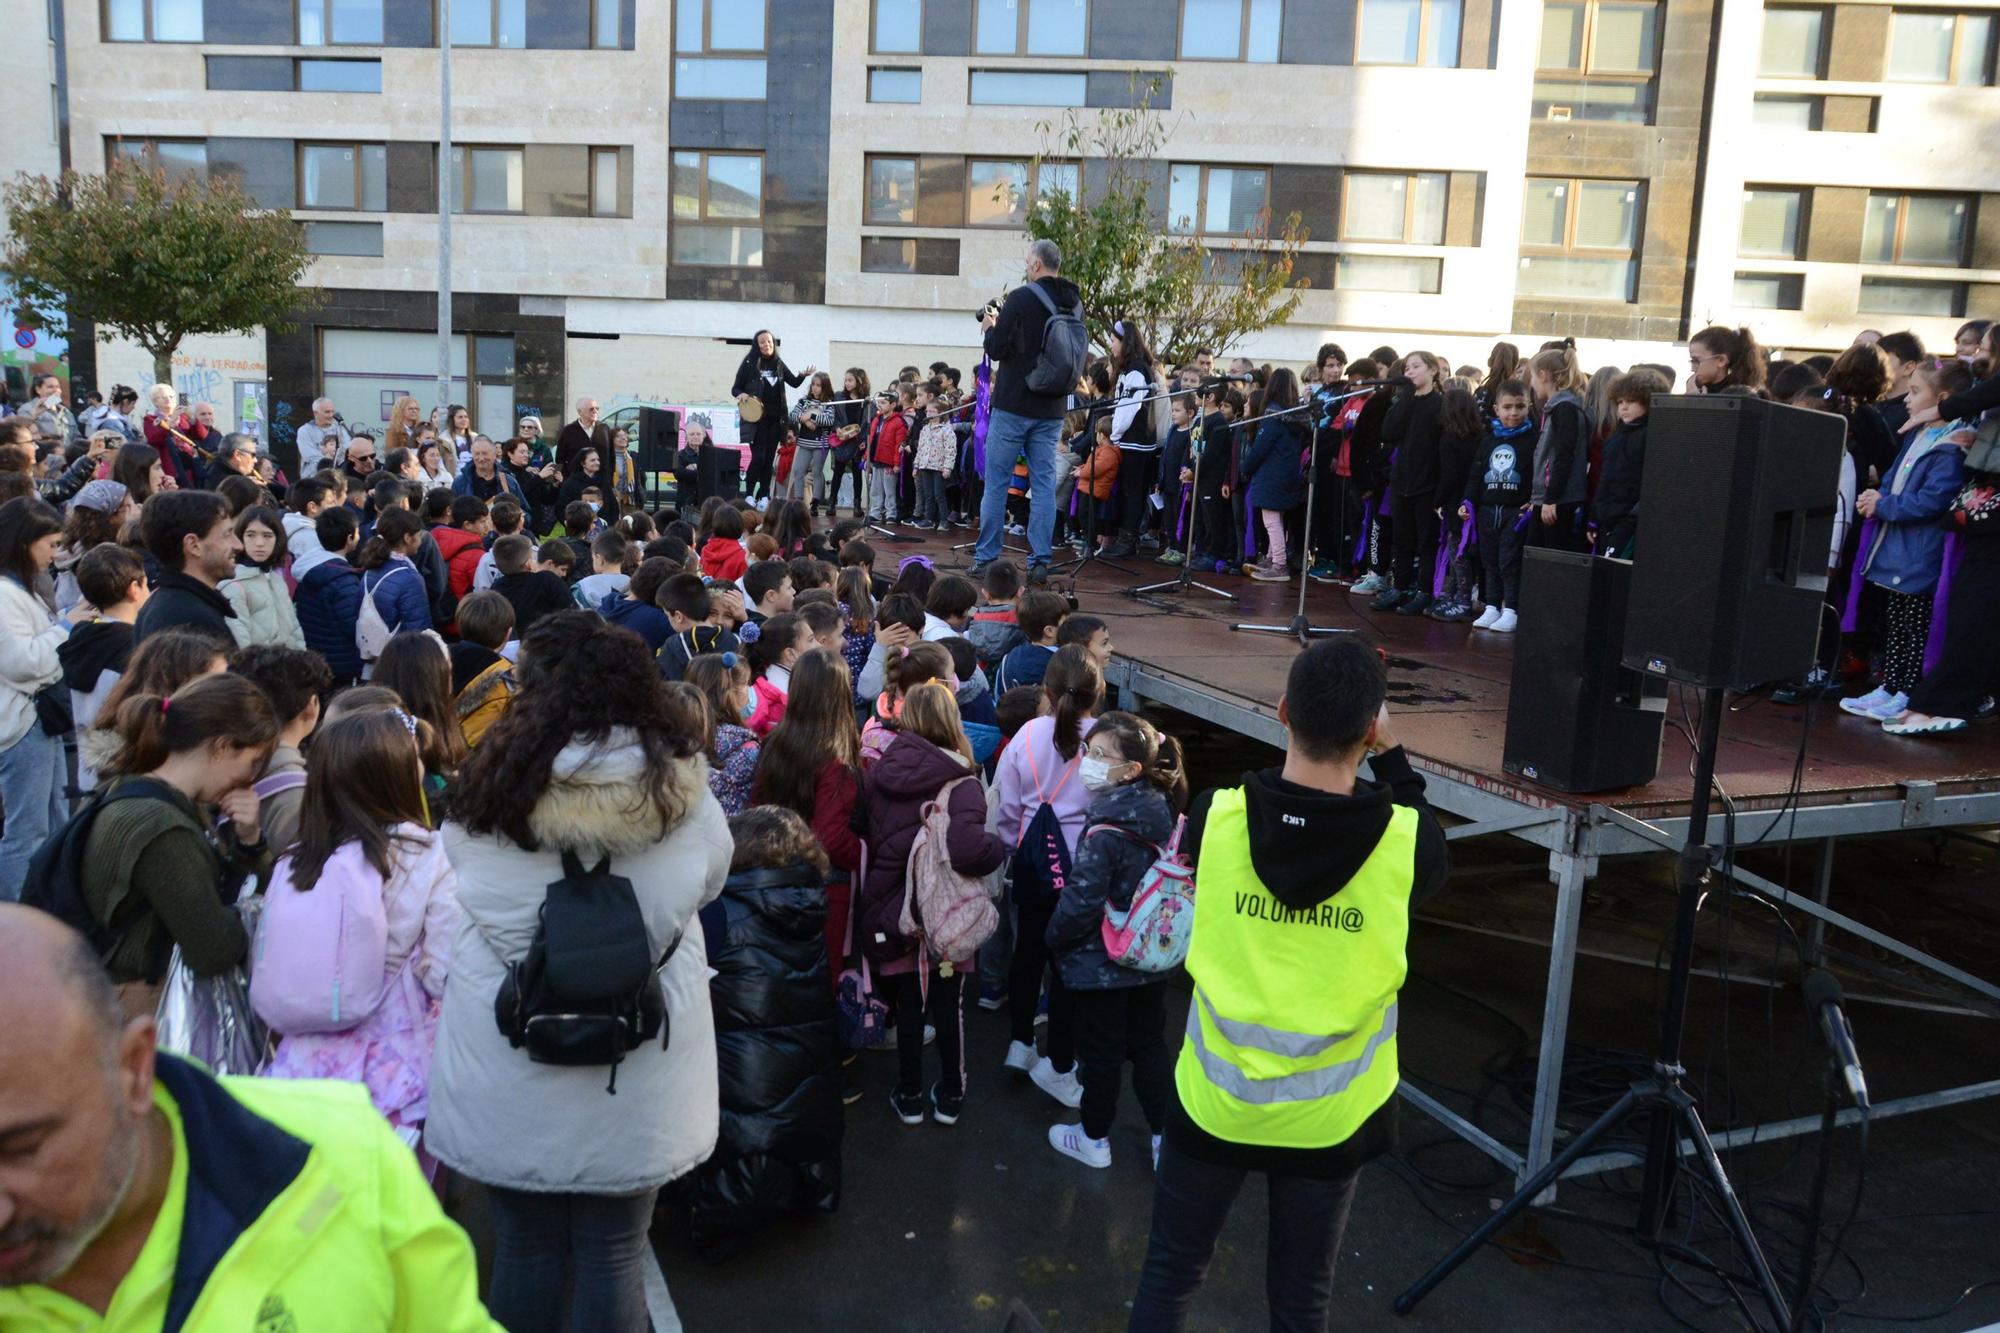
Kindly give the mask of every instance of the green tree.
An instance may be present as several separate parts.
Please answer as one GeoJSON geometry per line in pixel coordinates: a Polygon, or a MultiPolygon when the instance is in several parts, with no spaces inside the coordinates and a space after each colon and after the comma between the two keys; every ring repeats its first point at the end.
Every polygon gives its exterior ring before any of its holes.
{"type": "Polygon", "coordinates": [[[23,310],[59,336],[67,336],[71,322],[88,322],[130,338],[151,352],[157,382],[171,383],[171,354],[188,334],[247,331],[261,325],[285,328],[290,319],[318,302],[319,289],[298,286],[311,260],[300,226],[287,213],[263,211],[231,180],[183,175],[172,179],[162,170],[116,161],[104,175],[18,176],[0,191],[11,227],[3,266],[23,310]]]}
{"type": "Polygon", "coordinates": [[[1103,347],[1114,319],[1124,318],[1140,326],[1154,355],[1166,364],[1181,363],[1202,347],[1220,354],[1251,333],[1289,319],[1310,281],[1295,274],[1295,260],[1309,233],[1294,212],[1275,225],[1267,207],[1243,235],[1222,240],[1176,233],[1162,223],[1167,210],[1147,169],[1162,163],[1172,124],[1150,106],[1161,85],[1157,77],[1143,91],[1136,108],[1098,112],[1087,120],[1072,110],[1060,122],[1041,125],[1043,147],[1032,169],[1039,181],[1044,163],[1082,164],[1081,199],[1058,187],[1040,191],[1026,223],[1031,236],[1054,241],[1064,253],[1062,275],[1078,285],[1090,334],[1103,347]]]}

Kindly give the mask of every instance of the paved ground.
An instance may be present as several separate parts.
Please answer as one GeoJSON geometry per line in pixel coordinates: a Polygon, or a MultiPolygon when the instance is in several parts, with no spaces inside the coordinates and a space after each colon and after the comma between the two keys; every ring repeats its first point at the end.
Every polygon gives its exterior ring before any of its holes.
{"type": "MultiPolygon", "coordinates": [[[[1045,1126],[1068,1113],[1000,1068],[1007,1016],[974,1012],[968,1019],[974,1074],[964,1119],[955,1127],[901,1127],[886,1110],[895,1057],[867,1054],[856,1067],[866,1097],[848,1112],[845,1195],[838,1215],[790,1220],[749,1253],[717,1268],[704,1265],[663,1222],[656,1247],[679,1314],[689,1330],[842,1329],[1003,1329],[1015,1307],[1049,1330],[1121,1329],[1144,1247],[1152,1196],[1142,1128],[1128,1095],[1113,1135],[1114,1167],[1092,1173],[1048,1149],[1045,1126]]],[[[1400,1153],[1365,1172],[1339,1263],[1337,1327],[1478,1330],[1671,1328],[1654,1259],[1614,1233],[1568,1217],[1544,1216],[1538,1232],[1558,1262],[1527,1267],[1489,1249],[1403,1321],[1389,1301],[1483,1215],[1502,1187],[1484,1159],[1405,1106],[1400,1153]]],[[[1549,892],[1520,853],[1461,846],[1458,876],[1435,921],[1415,929],[1402,1028],[1404,1075],[1517,1145],[1525,1135],[1520,1072],[1531,1064],[1548,953],[1502,935],[1546,933],[1549,892]]],[[[1989,1101],[1881,1122],[1872,1133],[1866,1197],[1829,1288],[1847,1305],[1837,1327],[1961,1330],[2000,1318],[2000,1288],[1987,1288],[1938,1318],[1887,1326],[1858,1317],[1942,1310],[1966,1286],[2000,1274],[2000,1102],[1989,1101]]],[[[1733,915],[1729,1003],[1712,980],[1696,983],[1688,1063],[1705,1085],[1712,1129],[1817,1111],[1816,1058],[1796,990],[1760,985],[1771,973],[1796,981],[1791,945],[1770,929],[1768,910],[1739,904],[1733,915]]],[[[1588,905],[1572,1032],[1567,1127],[1588,1123],[1593,1097],[1615,1097],[1626,1074],[1597,1053],[1649,1051],[1655,1024],[1655,975],[1649,964],[1671,909],[1658,860],[1609,864],[1588,905]],[[1641,957],[1639,964],[1589,956],[1598,952],[1641,957]]],[[[1947,843],[1941,866],[1928,838],[1844,848],[1835,901],[1874,919],[1914,919],[1929,946],[1988,976],[2000,968],[2000,861],[1989,844],[1947,843]]],[[[1858,1001],[1853,1016],[1877,1098],[2000,1076],[1993,1020],[1858,1001]]],[[[1197,1328],[1262,1329],[1263,1190],[1246,1185],[1197,1310],[1197,1328]]],[[[1730,1159],[1775,1259],[1796,1254],[1815,1141],[1765,1143],[1730,1159]]],[[[1560,1206],[1609,1221],[1629,1216],[1634,1172],[1563,1188],[1560,1206]]],[[[1851,1130],[1839,1136],[1829,1213],[1844,1218],[1853,1192],[1856,1141],[1851,1130]]],[[[1734,1328],[1728,1313],[1675,1290],[1671,1306],[1696,1328],[1734,1328]]],[[[1712,911],[1703,925],[1704,961],[1714,963],[1722,920],[1712,911]]],[[[1208,748],[1213,766],[1232,758],[1221,744],[1208,748]]],[[[1720,1294],[1689,1277],[1702,1298],[1720,1294]]]]}

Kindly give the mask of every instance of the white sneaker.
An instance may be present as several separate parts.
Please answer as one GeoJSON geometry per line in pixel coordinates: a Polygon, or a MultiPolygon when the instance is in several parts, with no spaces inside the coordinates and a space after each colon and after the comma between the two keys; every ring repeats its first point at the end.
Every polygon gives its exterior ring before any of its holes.
{"type": "Polygon", "coordinates": [[[1045,1055],[1036,1062],[1029,1072],[1031,1081],[1058,1102],[1071,1109],[1079,1108],[1082,1097],[1082,1089],[1074,1070],[1060,1074],[1045,1055]]]}
{"type": "Polygon", "coordinates": [[[1160,1159],[1162,1136],[1158,1135],[1151,1135],[1151,1153],[1153,1168],[1157,1174],[1160,1159]]]}
{"type": "Polygon", "coordinates": [[[1873,717],[1876,709],[1890,700],[1892,694],[1884,688],[1879,686],[1868,694],[1855,698],[1842,698],[1838,705],[1841,711],[1860,716],[1873,717]]]}
{"type": "Polygon", "coordinates": [[[1037,1059],[1037,1053],[1033,1045],[1017,1041],[1011,1041],[1003,1061],[1003,1068],[1027,1074],[1033,1067],[1037,1059]]]}
{"type": "Polygon", "coordinates": [[[1373,595],[1383,591],[1389,586],[1387,582],[1379,573],[1369,573],[1348,588],[1351,595],[1373,595]]]}
{"type": "Polygon", "coordinates": [[[1518,620],[1517,614],[1514,609],[1510,607],[1502,611],[1496,620],[1488,628],[1495,633],[1512,633],[1516,631],[1518,620]]]}
{"type": "Polygon", "coordinates": [[[1884,723],[1899,721],[1908,710],[1908,697],[1906,693],[1897,692],[1869,711],[1865,715],[1884,723]]]}
{"type": "Polygon", "coordinates": [[[1108,1139],[1093,1139],[1087,1136],[1080,1125],[1055,1124],[1050,1127],[1048,1135],[1050,1144],[1059,1152],[1092,1168],[1105,1169],[1111,1165],[1111,1155],[1108,1139]]]}
{"type": "Polygon", "coordinates": [[[1490,629],[1500,618],[1503,613],[1500,606],[1489,604],[1477,619],[1472,622],[1472,628],[1481,629],[1490,629]]]}

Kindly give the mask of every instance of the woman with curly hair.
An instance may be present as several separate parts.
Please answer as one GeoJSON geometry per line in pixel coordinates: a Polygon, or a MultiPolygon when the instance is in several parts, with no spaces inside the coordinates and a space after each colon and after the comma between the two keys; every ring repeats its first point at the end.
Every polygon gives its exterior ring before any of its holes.
{"type": "Polygon", "coordinates": [[[489,1311],[510,1330],[644,1328],[647,1234],[658,1190],[710,1156],[718,1137],[718,1081],[706,951],[693,917],[721,892],[733,851],[726,819],[704,781],[699,710],[669,691],[640,638],[584,612],[562,612],[537,621],[521,642],[520,692],[461,768],[443,841],[457,874],[461,917],[432,1070],[426,1147],[445,1164],[488,1187],[497,1241],[489,1311]],[[660,973],[670,1040],[642,1043],[616,1067],[616,1096],[607,1091],[605,1068],[544,1065],[511,1045],[494,1020],[494,999],[510,966],[528,953],[550,886],[566,877],[565,855],[589,868],[608,858],[609,872],[631,882],[653,956],[671,953],[660,973]]]}

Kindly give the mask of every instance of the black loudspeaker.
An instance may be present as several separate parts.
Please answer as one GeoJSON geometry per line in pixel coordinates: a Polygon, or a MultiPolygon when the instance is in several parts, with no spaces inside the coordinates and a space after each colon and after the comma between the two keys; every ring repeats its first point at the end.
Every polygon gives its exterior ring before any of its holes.
{"type": "Polygon", "coordinates": [[[714,495],[731,500],[741,494],[741,474],[742,456],[736,449],[704,445],[698,450],[697,490],[702,501],[714,495]]]}
{"type": "Polygon", "coordinates": [[[636,461],[642,494],[655,497],[663,496],[673,479],[679,447],[680,414],[676,411],[641,406],[638,418],[636,461]]]}
{"type": "Polygon", "coordinates": [[[1622,646],[1625,664],[1701,687],[1748,688],[1803,676],[1812,668],[1820,626],[1846,431],[1842,417],[1737,395],[1656,397],[1650,414],[1642,479],[1643,515],[1622,646]]]}
{"type": "Polygon", "coordinates": [[[1642,785],[1657,775],[1666,700],[1666,682],[1620,665],[1620,636],[1634,573],[1630,562],[1541,549],[1524,551],[1520,626],[1516,637],[1502,765],[1508,773],[1566,792],[1594,792],[1642,785]]]}

